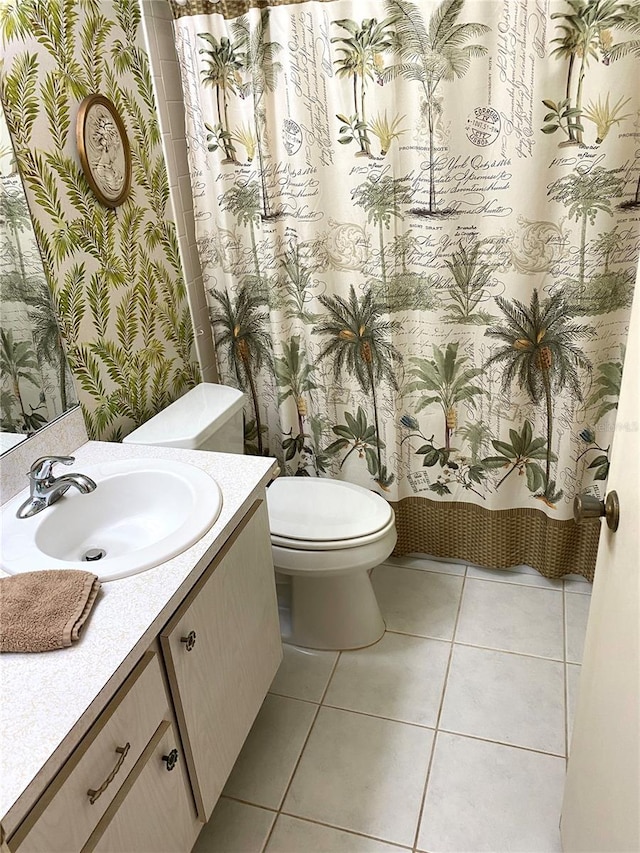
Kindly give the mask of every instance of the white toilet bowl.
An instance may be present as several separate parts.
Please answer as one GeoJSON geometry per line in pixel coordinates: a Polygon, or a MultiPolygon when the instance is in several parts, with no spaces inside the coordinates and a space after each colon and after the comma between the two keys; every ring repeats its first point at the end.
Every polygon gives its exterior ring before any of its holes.
{"type": "Polygon", "coordinates": [[[281,477],[272,484],[267,493],[275,571],[291,578],[289,642],[303,647],[334,650],[360,648],[377,642],[385,631],[385,627],[369,577],[369,570],[385,560],[395,547],[397,537],[393,510],[383,498],[367,490],[349,483],[322,478],[281,477]]]}
{"type": "MultiPolygon", "coordinates": [[[[289,616],[292,629],[284,638],[301,646],[322,649],[347,649],[368,646],[380,639],[385,628],[367,571],[384,561],[396,546],[396,532],[393,510],[383,498],[366,489],[349,483],[322,478],[284,477],[275,481],[267,491],[273,554],[276,571],[291,578],[289,616]]],[[[242,392],[228,386],[201,383],[123,439],[127,443],[179,447],[196,450],[241,453],[243,445],[242,408],[245,398],[242,392]]]]}

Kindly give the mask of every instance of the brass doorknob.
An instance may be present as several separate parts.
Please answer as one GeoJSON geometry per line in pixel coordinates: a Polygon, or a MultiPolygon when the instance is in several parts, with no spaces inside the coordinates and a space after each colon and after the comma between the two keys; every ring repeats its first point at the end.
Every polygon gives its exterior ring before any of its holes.
{"type": "Polygon", "coordinates": [[[584,493],[575,496],[574,500],[573,511],[575,522],[580,523],[593,518],[605,517],[607,525],[612,531],[616,531],[619,525],[620,511],[618,495],[615,491],[611,491],[607,495],[604,501],[599,500],[596,496],[584,493]]]}

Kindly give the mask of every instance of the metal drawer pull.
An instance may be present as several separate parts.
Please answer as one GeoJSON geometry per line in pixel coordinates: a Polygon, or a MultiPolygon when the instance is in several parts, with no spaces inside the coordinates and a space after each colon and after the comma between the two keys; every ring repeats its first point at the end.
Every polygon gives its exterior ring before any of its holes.
{"type": "Polygon", "coordinates": [[[186,651],[189,652],[193,649],[196,643],[197,636],[195,631],[191,630],[186,637],[181,637],[181,643],[184,643],[186,647],[186,651]]]}
{"type": "Polygon", "coordinates": [[[124,747],[116,747],[115,750],[119,757],[115,766],[107,778],[98,789],[89,789],[87,792],[90,804],[94,804],[96,801],[106,789],[113,780],[119,771],[130,749],[130,744],[128,741],[124,747]]]}
{"type": "Polygon", "coordinates": [[[177,749],[173,748],[168,755],[163,755],[162,759],[166,764],[166,769],[171,772],[175,767],[178,761],[179,756],[177,749]]]}

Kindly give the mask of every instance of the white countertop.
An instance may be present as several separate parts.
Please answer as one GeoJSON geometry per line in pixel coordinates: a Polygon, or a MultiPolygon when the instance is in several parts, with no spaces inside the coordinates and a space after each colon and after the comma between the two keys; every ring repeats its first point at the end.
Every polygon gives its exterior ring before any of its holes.
{"type": "Polygon", "coordinates": [[[45,653],[0,655],[0,821],[9,833],[62,765],[103,708],[239,522],[255,497],[255,490],[272,480],[275,460],[268,458],[90,441],[76,450],[74,470],[82,472],[83,465],[115,459],[145,458],[178,459],[206,470],[218,483],[223,495],[222,510],[214,525],[195,545],[162,565],[126,579],[104,583],[79,642],[69,648],[45,653]]]}

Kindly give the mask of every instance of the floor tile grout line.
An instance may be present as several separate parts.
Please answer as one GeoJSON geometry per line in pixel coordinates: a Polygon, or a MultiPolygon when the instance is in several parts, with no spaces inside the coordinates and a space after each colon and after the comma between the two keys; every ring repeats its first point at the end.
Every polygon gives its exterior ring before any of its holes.
{"type": "Polygon", "coordinates": [[[564,664],[563,668],[564,676],[564,717],[565,739],[565,760],[568,761],[569,749],[569,726],[568,693],[568,682],[567,659],[568,644],[567,627],[567,609],[566,588],[563,583],[563,604],[562,608],[563,636],[563,652],[564,664]]]}
{"type": "Polygon", "coordinates": [[[419,838],[427,792],[429,782],[435,753],[437,738],[437,734],[440,723],[453,654],[455,638],[461,611],[467,575],[468,566],[465,566],[465,574],[463,575],[462,582],[456,615],[445,673],[437,716],[436,717],[436,725],[427,766],[425,780],[421,799],[413,845],[412,846],[414,853],[418,845],[419,838]]]}
{"type": "Polygon", "coordinates": [[[396,629],[391,629],[387,628],[385,633],[390,633],[399,635],[404,636],[408,636],[416,638],[421,639],[444,642],[444,643],[448,643],[452,642],[451,638],[447,638],[423,635],[412,633],[408,631],[403,631],[396,629]]]}
{"type": "MultiPolygon", "coordinates": [[[[428,636],[421,635],[417,634],[413,634],[409,632],[386,628],[385,633],[395,634],[396,635],[413,637],[413,638],[426,640],[430,641],[439,642],[447,644],[452,642],[451,638],[447,638],[428,636]]],[[[372,648],[371,646],[366,648],[372,648]]]]}
{"type": "Polygon", "coordinates": [[[381,567],[400,568],[423,573],[435,573],[455,577],[464,577],[466,573],[466,567],[464,567],[464,571],[460,572],[452,572],[429,567],[430,568],[422,568],[415,566],[411,566],[399,563],[392,563],[384,562],[375,568],[381,567]]]}
{"type": "Polygon", "coordinates": [[[277,815],[277,811],[270,807],[246,800],[234,795],[222,794],[219,799],[228,799],[241,804],[250,806],[277,815]]]}
{"type": "MultiPolygon", "coordinates": [[[[429,725],[427,724],[369,712],[334,704],[328,704],[324,701],[322,706],[307,700],[299,700],[294,697],[282,696],[279,694],[271,694],[278,695],[282,698],[305,702],[319,707],[323,707],[373,719],[377,719],[430,731],[436,733],[436,724],[429,725]]],[[[541,752],[551,755],[564,757],[559,753],[546,751],[520,745],[513,744],[508,742],[492,738],[486,738],[465,732],[457,731],[450,729],[444,729],[438,726],[438,730],[448,733],[499,744],[516,747],[530,751],[541,752]]],[[[560,661],[552,661],[555,663],[563,663],[560,661]]]]}
{"type": "MultiPolygon", "coordinates": [[[[482,577],[475,575],[466,575],[468,580],[504,584],[510,586],[524,587],[530,589],[536,589],[551,592],[562,593],[562,586],[555,587],[546,585],[544,584],[524,583],[506,579],[499,579],[491,577],[482,577]]],[[[533,576],[523,574],[519,577],[531,577],[533,576]]]]}
{"type": "Polygon", "coordinates": [[[363,838],[380,842],[408,852],[413,848],[388,839],[371,835],[352,829],[347,829],[343,826],[329,823],[312,818],[293,813],[293,812],[282,811],[279,813],[284,816],[293,818],[301,821],[310,823],[354,835],[363,838]]]}
{"type": "Polygon", "coordinates": [[[390,722],[410,726],[417,728],[429,730],[435,733],[435,725],[430,725],[402,720],[369,712],[357,710],[352,708],[345,708],[341,706],[328,704],[323,703],[322,707],[354,714],[374,719],[384,720],[390,722]]]}
{"type": "MultiPolygon", "coordinates": [[[[415,724],[405,723],[420,728],[427,728],[435,734],[440,733],[485,743],[503,746],[509,749],[516,749],[524,752],[548,756],[554,758],[564,759],[566,757],[561,753],[536,748],[480,736],[447,728],[438,727],[437,731],[433,728],[419,726],[415,724]]],[[[280,813],[350,832],[368,837],[375,838],[366,834],[332,824],[284,811],[281,805],[278,809],[268,806],[230,794],[223,794],[224,798],[228,799],[266,811],[276,814],[280,813]]],[[[365,716],[369,716],[358,712],[353,712],[346,709],[337,709],[365,716]]],[[[382,717],[391,722],[405,722],[382,717]]],[[[387,839],[378,839],[392,843],[398,844],[398,842],[392,842],[387,839]]],[[[282,802],[286,797],[286,791],[282,802]]]]}
{"type": "Polygon", "coordinates": [[[539,655],[500,648],[480,645],[467,642],[453,640],[454,645],[470,648],[477,648],[477,649],[513,655],[519,657],[524,657],[539,660],[543,660],[555,663],[563,664],[564,660],[563,657],[554,657],[539,655]]]}
{"type": "Polygon", "coordinates": [[[467,578],[465,574],[460,592],[460,596],[453,628],[451,640],[451,646],[444,679],[442,693],[438,713],[436,719],[436,730],[439,728],[444,704],[445,697],[454,649],[456,642],[456,637],[461,615],[463,601],[467,578]]]}
{"type": "Polygon", "coordinates": [[[313,730],[325,696],[341,656],[341,651],[339,651],[335,660],[320,700],[317,706],[308,732],[291,773],[289,780],[280,801],[277,811],[277,815],[275,820],[260,852],[263,853],[269,842],[277,821],[277,817],[282,813],[282,809],[296,773],[303,754],[313,730]]]}
{"type": "MultiPolygon", "coordinates": [[[[458,566],[465,569],[468,574],[468,570],[485,571],[499,571],[509,574],[539,576],[551,580],[557,580],[561,582],[568,581],[569,583],[580,584],[591,586],[593,584],[583,576],[576,573],[570,573],[570,575],[564,575],[559,578],[548,578],[532,566],[525,564],[502,568],[484,566],[477,564],[470,564],[463,561],[455,562],[450,559],[439,558],[431,555],[421,555],[419,556],[414,554],[390,558],[398,561],[398,566],[402,560],[410,559],[415,562],[426,562],[451,566],[458,566]],[[528,572],[518,570],[522,565],[532,570],[528,572]]],[[[396,565],[396,563],[389,563],[389,557],[382,564],[396,565]]]]}
{"type": "MultiPolygon", "coordinates": [[[[580,594],[591,594],[593,584],[587,580],[579,580],[575,578],[548,578],[540,572],[519,572],[512,569],[498,569],[468,564],[443,562],[444,565],[464,567],[464,572],[454,572],[442,570],[433,567],[423,568],[407,565],[400,562],[394,563],[384,561],[380,565],[412,569],[418,571],[452,575],[461,577],[465,575],[471,579],[488,580],[488,581],[514,583],[512,581],[499,579],[495,577],[484,577],[469,574],[469,570],[502,572],[505,576],[512,575],[523,577],[540,578],[550,582],[557,581],[559,585],[558,591],[568,583],[576,587],[581,586],[587,587],[587,591],[580,594]]],[[[424,557],[424,561],[436,563],[439,562],[433,558],[424,557]]],[[[539,588],[554,588],[543,585],[539,588]]],[[[421,558],[411,558],[416,562],[421,558]]],[[[402,561],[402,558],[395,558],[402,561]]],[[[526,584],[530,586],[535,584],[526,584]]]]}
{"type": "Polygon", "coordinates": [[[418,844],[427,792],[432,767],[433,763],[437,737],[437,730],[435,730],[431,745],[429,758],[427,764],[425,779],[417,819],[416,826],[412,848],[413,853],[415,853],[418,844]]]}
{"type": "MultiPolygon", "coordinates": [[[[564,753],[555,752],[517,744],[495,738],[485,737],[466,732],[434,725],[429,725],[371,713],[351,708],[345,708],[341,706],[322,703],[322,707],[369,718],[381,720],[430,731],[436,734],[437,731],[458,736],[519,749],[526,751],[563,758],[565,757],[564,753]]],[[[260,806],[267,809],[271,811],[270,807],[260,806]]],[[[280,697],[289,699],[294,697],[280,697]]],[[[252,805],[259,805],[255,803],[248,803],[252,805]]],[[[297,701],[307,701],[305,700],[293,700],[297,701]]],[[[309,702],[306,704],[317,704],[309,702]]]]}
{"type": "Polygon", "coordinates": [[[434,637],[415,634],[403,631],[387,629],[386,633],[396,634],[402,636],[409,636],[414,638],[447,643],[453,642],[455,645],[514,655],[520,657],[526,657],[538,660],[545,660],[558,663],[564,663],[563,657],[549,657],[525,652],[521,652],[505,649],[449,639],[444,639],[440,637],[434,637]]]}
{"type": "Polygon", "coordinates": [[[437,733],[447,734],[482,742],[502,746],[509,748],[518,749],[523,751],[542,755],[546,755],[554,758],[565,759],[565,755],[563,753],[529,747],[522,745],[471,734],[446,728],[438,728],[437,733]]]}
{"type": "Polygon", "coordinates": [[[280,816],[281,812],[279,811],[275,813],[275,817],[273,821],[269,831],[261,848],[260,849],[260,853],[264,853],[264,852],[268,846],[275,829],[278,819],[280,816]]]}
{"type": "MultiPolygon", "coordinates": [[[[270,691],[271,694],[290,699],[355,714],[375,719],[380,719],[412,726],[433,731],[435,732],[441,711],[445,687],[452,650],[450,649],[443,685],[443,690],[438,707],[437,722],[433,724],[420,723],[415,721],[373,713],[350,707],[344,707],[338,704],[327,703],[326,698],[331,682],[337,668],[339,660],[343,652],[339,652],[324,690],[320,701],[311,700],[270,691]]],[[[544,658],[539,656],[464,643],[454,643],[453,639],[445,640],[439,638],[429,638],[386,629],[385,633],[396,634],[400,636],[409,636],[419,639],[442,643],[451,646],[452,644],[489,651],[497,651],[501,653],[514,655],[518,657],[527,657],[536,660],[548,660],[554,663],[564,663],[559,659],[544,658]]],[[[459,610],[461,606],[463,586],[461,588],[460,600],[454,625],[454,629],[459,617],[459,610]]],[[[498,743],[505,743],[502,741],[494,741],[498,743]]],[[[374,645],[366,648],[372,648],[374,645]]]]}
{"type": "MultiPolygon", "coordinates": [[[[485,581],[491,583],[501,583],[514,586],[541,589],[554,592],[563,592],[563,583],[556,587],[544,584],[526,583],[519,582],[507,579],[500,579],[493,577],[484,577],[468,574],[469,567],[467,566],[464,573],[441,571],[431,568],[422,568],[397,563],[383,563],[379,566],[394,568],[399,568],[422,573],[435,573],[452,577],[465,577],[471,580],[485,581]]],[[[513,574],[523,578],[530,577],[534,578],[537,576],[526,573],[518,573],[514,572],[513,574]]],[[[577,592],[574,594],[591,594],[588,592],[577,592]]],[[[505,569],[505,575],[509,573],[505,569]]],[[[540,577],[545,578],[541,574],[540,577]]]]}
{"type": "Polygon", "coordinates": [[[233,796],[225,794],[223,797],[232,801],[268,812],[273,815],[274,819],[272,826],[266,839],[264,845],[261,849],[261,853],[265,850],[269,842],[278,817],[281,816],[290,817],[305,822],[344,832],[353,835],[364,838],[373,840],[393,846],[401,850],[411,851],[411,847],[399,843],[388,839],[367,834],[351,828],[347,829],[345,827],[286,811],[281,809],[275,810],[269,807],[233,796]]]}
{"type": "Polygon", "coordinates": [[[318,715],[320,710],[320,705],[317,705],[313,717],[312,721],[297,758],[284,791],[280,799],[278,807],[276,811],[276,817],[261,849],[260,853],[264,853],[264,851],[267,847],[276,824],[278,816],[281,814],[281,810],[292,783],[294,777],[300,762],[303,753],[315,724],[318,715]]]}
{"type": "Polygon", "coordinates": [[[320,703],[317,701],[309,699],[305,699],[298,696],[292,696],[287,694],[279,693],[275,691],[269,690],[267,694],[277,696],[279,697],[314,705],[319,706],[320,703]]]}
{"type": "Polygon", "coordinates": [[[342,650],[339,650],[335,661],[324,689],[322,693],[320,698],[319,705],[323,705],[325,699],[333,678],[343,653],[342,650]]]}
{"type": "MultiPolygon", "coordinates": [[[[566,684],[566,662],[562,660],[507,650],[496,649],[460,642],[456,639],[459,626],[462,603],[466,582],[466,578],[455,623],[452,644],[452,655],[454,646],[477,648],[488,651],[497,651],[504,654],[510,654],[519,657],[525,657],[537,660],[545,660],[554,663],[561,663],[563,667],[564,681],[566,684]]],[[[475,739],[499,744],[555,756],[562,757],[557,754],[518,745],[510,744],[503,741],[496,741],[479,737],[475,737],[475,739]]],[[[564,603],[564,582],[561,590],[562,596],[563,642],[563,658],[566,657],[564,650],[565,646],[564,619],[565,608],[564,603]]],[[[437,732],[442,731],[446,733],[457,734],[461,736],[474,737],[473,735],[466,735],[460,732],[452,732],[446,729],[441,729],[441,713],[438,717],[436,728],[437,732]]],[[[450,670],[450,666],[447,671],[445,686],[445,692],[450,670]]],[[[566,724],[566,705],[565,707],[565,726],[566,724]]],[[[443,703],[444,701],[444,690],[443,692],[443,703]]],[[[565,747],[566,745],[566,735],[565,737],[565,747]]]]}
{"type": "Polygon", "coordinates": [[[568,693],[569,689],[568,680],[568,664],[565,662],[563,667],[564,671],[564,724],[565,746],[565,759],[568,763],[569,748],[570,744],[569,727],[569,697],[568,693]]]}

